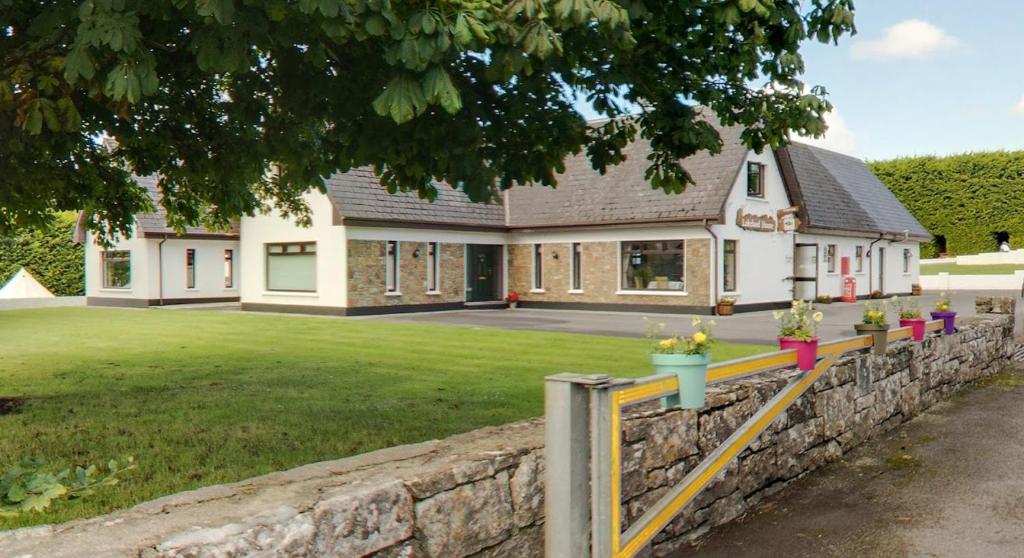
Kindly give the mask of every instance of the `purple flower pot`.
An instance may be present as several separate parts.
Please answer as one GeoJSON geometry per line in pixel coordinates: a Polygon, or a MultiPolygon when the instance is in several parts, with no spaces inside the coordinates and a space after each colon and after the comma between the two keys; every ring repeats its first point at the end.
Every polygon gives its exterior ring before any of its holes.
{"type": "Polygon", "coordinates": [[[900,327],[911,327],[912,331],[912,339],[917,342],[924,341],[926,321],[922,318],[915,318],[913,319],[900,319],[900,327]]]}
{"type": "Polygon", "coordinates": [[[792,349],[796,350],[798,367],[800,370],[805,371],[813,370],[816,366],[817,358],[818,337],[814,337],[807,341],[803,341],[798,339],[787,337],[778,338],[780,350],[792,349]]]}
{"type": "Polygon", "coordinates": [[[933,311],[931,313],[931,317],[936,320],[941,319],[944,323],[944,334],[949,335],[955,333],[955,320],[957,313],[952,311],[933,311]]]}

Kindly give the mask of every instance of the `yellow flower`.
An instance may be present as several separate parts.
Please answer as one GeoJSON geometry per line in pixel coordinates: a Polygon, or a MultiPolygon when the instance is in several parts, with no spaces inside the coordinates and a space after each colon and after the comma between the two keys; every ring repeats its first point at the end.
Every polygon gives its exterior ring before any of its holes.
{"type": "Polygon", "coordinates": [[[695,344],[700,344],[704,343],[707,339],[707,335],[702,332],[698,331],[698,332],[694,333],[692,339],[695,344]]]}
{"type": "Polygon", "coordinates": [[[821,312],[817,312],[812,315],[814,322],[821,322],[823,319],[823,313],[821,312]]]}
{"type": "Polygon", "coordinates": [[[660,348],[665,349],[669,349],[674,348],[678,341],[674,338],[670,338],[660,341],[658,344],[660,348]]]}

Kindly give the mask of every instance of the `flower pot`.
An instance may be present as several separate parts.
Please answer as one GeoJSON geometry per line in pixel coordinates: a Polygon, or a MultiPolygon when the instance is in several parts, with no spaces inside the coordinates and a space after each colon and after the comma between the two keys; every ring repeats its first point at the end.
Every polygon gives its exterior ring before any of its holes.
{"type": "Polygon", "coordinates": [[[660,374],[675,374],[679,382],[679,394],[662,398],[662,408],[677,406],[688,409],[698,409],[704,406],[705,398],[707,370],[711,358],[710,354],[664,354],[656,353],[651,355],[651,360],[656,372],[660,374]]]}
{"type": "Polygon", "coordinates": [[[509,307],[512,309],[514,309],[518,307],[519,302],[517,301],[513,301],[509,302],[509,307]]]}
{"type": "Polygon", "coordinates": [[[931,311],[931,317],[936,320],[941,319],[944,323],[944,332],[946,335],[950,335],[956,332],[955,324],[955,320],[957,313],[952,311],[931,311]]]}
{"type": "Polygon", "coordinates": [[[815,336],[809,340],[805,341],[789,337],[779,337],[779,346],[781,350],[794,349],[797,353],[797,361],[799,369],[805,371],[813,370],[817,361],[817,350],[819,338],[815,336]]]}
{"type": "Polygon", "coordinates": [[[734,311],[734,305],[730,304],[718,304],[717,307],[717,314],[721,316],[726,316],[733,315],[734,311]]]}
{"type": "Polygon", "coordinates": [[[922,288],[918,285],[913,285],[911,289],[911,295],[914,296],[920,296],[922,291],[922,288]]]}
{"type": "Polygon", "coordinates": [[[884,356],[887,349],[887,333],[890,328],[889,324],[882,325],[872,324],[858,323],[854,325],[856,331],[860,334],[868,334],[872,336],[873,349],[873,353],[877,355],[884,356]]]}
{"type": "Polygon", "coordinates": [[[918,342],[923,341],[925,334],[925,328],[926,320],[923,318],[915,318],[911,319],[900,319],[900,327],[912,327],[912,339],[918,342]]]}

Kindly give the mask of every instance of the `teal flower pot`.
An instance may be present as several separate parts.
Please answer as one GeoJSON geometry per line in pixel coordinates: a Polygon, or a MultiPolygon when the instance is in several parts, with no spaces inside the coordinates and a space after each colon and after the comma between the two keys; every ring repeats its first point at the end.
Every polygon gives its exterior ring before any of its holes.
{"type": "Polygon", "coordinates": [[[679,394],[662,398],[662,407],[667,409],[674,406],[678,406],[688,409],[698,409],[703,407],[705,403],[705,398],[707,371],[711,358],[711,354],[660,354],[656,353],[651,355],[651,360],[656,372],[660,374],[675,374],[679,382],[679,394]]]}

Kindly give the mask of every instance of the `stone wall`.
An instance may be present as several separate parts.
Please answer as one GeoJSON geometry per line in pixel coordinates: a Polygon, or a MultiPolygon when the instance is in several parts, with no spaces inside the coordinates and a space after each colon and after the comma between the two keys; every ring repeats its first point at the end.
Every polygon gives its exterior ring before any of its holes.
{"type": "Polygon", "coordinates": [[[348,240],[348,307],[368,307],[461,302],[465,300],[465,249],[463,244],[439,243],[440,282],[438,294],[427,294],[427,242],[399,242],[399,289],[402,295],[390,296],[385,294],[385,269],[386,241],[374,240],[348,240]],[[419,257],[414,257],[415,251],[419,249],[419,257]]]}
{"type": "MultiPolygon", "coordinates": [[[[543,555],[543,420],[537,419],[410,446],[404,446],[160,499],[123,512],[69,524],[0,533],[0,555],[79,556],[88,548],[90,556],[195,557],[273,556],[420,557],[539,557],[543,555]]],[[[958,334],[950,336],[930,335],[923,343],[893,342],[885,358],[859,351],[839,360],[655,539],[643,555],[664,556],[713,527],[738,517],[752,505],[803,474],[836,459],[870,437],[892,429],[976,379],[1001,371],[1012,349],[1013,305],[997,299],[979,307],[1008,314],[989,314],[964,321],[958,334]]],[[[797,373],[779,371],[711,388],[705,409],[660,411],[650,404],[632,411],[623,422],[623,518],[632,522],[797,373]]]]}
{"type": "Polygon", "coordinates": [[[581,265],[582,293],[570,293],[571,260],[569,243],[551,243],[543,245],[543,293],[532,292],[533,254],[533,244],[509,244],[509,289],[517,292],[527,307],[531,302],[602,304],[683,306],[709,307],[711,298],[710,289],[711,242],[707,239],[689,239],[685,241],[686,296],[644,295],[623,295],[617,294],[620,271],[619,266],[619,242],[585,242],[581,244],[581,265]]]}

